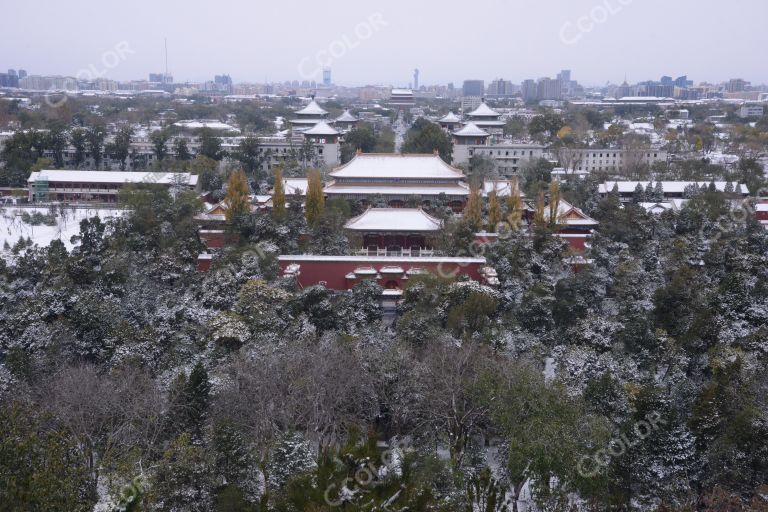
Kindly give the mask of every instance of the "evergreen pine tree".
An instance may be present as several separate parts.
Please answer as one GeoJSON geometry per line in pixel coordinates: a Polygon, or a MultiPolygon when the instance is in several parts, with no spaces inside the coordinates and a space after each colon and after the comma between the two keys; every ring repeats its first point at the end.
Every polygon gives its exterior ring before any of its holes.
{"type": "Polygon", "coordinates": [[[202,363],[198,362],[194,367],[188,378],[186,392],[188,403],[187,409],[188,423],[192,432],[199,435],[206,417],[209,402],[210,384],[208,378],[208,374],[202,363]]]}
{"type": "Polygon", "coordinates": [[[654,201],[658,202],[663,201],[664,197],[663,185],[661,181],[657,181],[654,188],[653,198],[653,202],[654,201]]]}
{"type": "Polygon", "coordinates": [[[283,434],[277,442],[268,465],[268,485],[276,491],[282,488],[288,479],[314,470],[317,466],[316,460],[308,442],[297,432],[283,434]]]}
{"type": "Polygon", "coordinates": [[[643,188],[641,184],[639,183],[638,182],[634,190],[632,200],[635,203],[639,203],[644,202],[645,198],[645,193],[643,188]]]}

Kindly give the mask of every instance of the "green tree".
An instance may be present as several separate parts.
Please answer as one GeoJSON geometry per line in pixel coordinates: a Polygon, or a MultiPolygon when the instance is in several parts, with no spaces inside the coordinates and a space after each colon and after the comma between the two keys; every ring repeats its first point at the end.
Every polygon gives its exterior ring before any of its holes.
{"type": "Polygon", "coordinates": [[[221,143],[219,138],[215,136],[214,132],[208,128],[203,128],[199,134],[199,141],[200,145],[199,154],[216,161],[219,161],[223,158],[224,154],[221,147],[221,143]]]}
{"type": "Polygon", "coordinates": [[[345,163],[352,159],[352,158],[358,150],[364,153],[369,153],[374,151],[377,141],[372,128],[368,123],[361,123],[356,127],[349,131],[344,137],[344,143],[341,148],[341,155],[342,163],[345,163]]]}
{"type": "Polygon", "coordinates": [[[120,128],[114,138],[113,142],[107,145],[106,150],[110,158],[119,162],[120,170],[125,172],[126,166],[126,161],[130,152],[131,142],[131,138],[133,134],[133,129],[129,126],[125,126],[120,128]]]}
{"type": "Polygon", "coordinates": [[[157,161],[162,162],[168,154],[167,147],[167,143],[170,137],[169,131],[163,129],[153,131],[150,135],[150,138],[157,161]]]}
{"type": "Polygon", "coordinates": [[[525,120],[520,117],[516,116],[509,119],[506,123],[504,127],[504,136],[510,136],[517,139],[523,138],[527,134],[527,130],[525,120]]]}
{"type": "Polygon", "coordinates": [[[597,476],[579,474],[579,461],[597,447],[606,445],[610,431],[605,420],[588,413],[583,402],[576,398],[571,398],[562,386],[546,382],[539,370],[520,365],[487,375],[487,379],[478,384],[477,396],[481,398],[489,409],[493,421],[504,434],[508,444],[507,471],[513,490],[513,510],[517,510],[515,502],[524,484],[530,479],[536,501],[541,503],[564,500],[566,492],[579,492],[586,498],[597,493],[602,487],[603,481],[597,476]],[[550,487],[551,478],[557,478],[558,486],[550,487]]]}
{"type": "Polygon", "coordinates": [[[65,133],[59,124],[54,124],[50,129],[46,136],[46,140],[45,144],[47,149],[53,154],[55,168],[59,169],[64,167],[64,162],[63,153],[67,148],[68,139],[65,133]]]}
{"type": "Polygon", "coordinates": [[[521,184],[521,190],[530,197],[534,196],[539,189],[546,188],[551,180],[551,173],[553,166],[547,159],[542,158],[525,162],[521,168],[520,172],[521,184]]]}
{"type": "Polygon", "coordinates": [[[4,164],[0,170],[0,183],[4,186],[22,186],[26,181],[29,176],[30,169],[33,165],[40,157],[42,153],[42,146],[38,146],[38,137],[33,133],[29,133],[18,131],[9,139],[5,141],[2,150],[1,157],[4,164]]]}
{"type": "Polygon", "coordinates": [[[87,469],[78,453],[77,446],[55,427],[52,419],[41,415],[38,408],[17,402],[0,406],[0,473],[0,510],[11,512],[43,511],[56,510],[83,511],[92,510],[93,504],[87,469]]]}
{"type": "Polygon", "coordinates": [[[530,121],[528,127],[528,131],[533,138],[541,141],[548,140],[553,140],[562,127],[565,126],[565,121],[561,116],[548,108],[544,113],[533,117],[530,121]]]}
{"type": "Polygon", "coordinates": [[[106,137],[106,130],[103,124],[97,124],[86,130],[86,144],[88,152],[89,152],[94,163],[94,167],[98,170],[100,167],[103,159],[104,141],[106,137]]]}
{"type": "Polygon", "coordinates": [[[203,424],[207,417],[210,391],[211,387],[209,380],[207,371],[202,363],[198,362],[191,371],[187,382],[187,411],[189,423],[199,436],[203,424]]]}
{"type": "Polygon", "coordinates": [[[240,163],[247,175],[257,180],[260,179],[258,175],[262,165],[261,148],[258,140],[254,137],[249,136],[244,138],[232,153],[233,159],[240,163]]]}
{"type": "Polygon", "coordinates": [[[182,161],[187,161],[191,159],[191,154],[189,151],[185,137],[178,137],[174,142],[174,154],[176,159],[182,161]]]}
{"type": "Polygon", "coordinates": [[[164,511],[178,511],[203,512],[211,510],[211,491],[213,484],[210,472],[209,462],[202,448],[194,445],[189,434],[183,433],[175,440],[159,462],[156,469],[150,486],[149,501],[153,510],[164,511]]]}
{"type": "Polygon", "coordinates": [[[81,128],[71,130],[69,140],[74,149],[73,161],[74,167],[78,167],[84,163],[87,149],[87,142],[86,131],[81,128]]]}
{"type": "Polygon", "coordinates": [[[402,148],[402,153],[430,153],[437,151],[442,159],[447,163],[451,164],[453,145],[451,138],[437,125],[424,118],[419,118],[407,132],[402,148]]]}

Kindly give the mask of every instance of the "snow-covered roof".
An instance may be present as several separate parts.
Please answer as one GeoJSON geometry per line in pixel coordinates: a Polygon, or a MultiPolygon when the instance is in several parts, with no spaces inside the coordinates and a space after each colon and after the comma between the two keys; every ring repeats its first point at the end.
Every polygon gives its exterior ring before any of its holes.
{"type": "Polygon", "coordinates": [[[501,115],[492,109],[483,101],[476,109],[466,115],[472,117],[498,117],[501,115]]]}
{"type": "MultiPolygon", "coordinates": [[[[567,201],[562,199],[558,201],[557,218],[558,223],[575,226],[597,226],[599,222],[585,214],[584,212],[567,201]]],[[[548,206],[545,210],[545,218],[549,218],[549,209],[548,206]]]]}
{"type": "Polygon", "coordinates": [[[675,102],[674,98],[665,97],[645,96],[624,96],[613,101],[630,102],[675,102]]]}
{"type": "Polygon", "coordinates": [[[438,154],[392,154],[359,153],[351,161],[335,169],[329,175],[338,178],[368,178],[372,179],[379,178],[446,179],[457,180],[463,178],[463,174],[443,161],[438,154]]]}
{"type": "Polygon", "coordinates": [[[356,231],[394,231],[417,232],[432,232],[440,230],[442,225],[440,220],[429,215],[420,208],[370,208],[360,215],[349,220],[345,225],[345,229],[356,231]]]}
{"type": "Polygon", "coordinates": [[[477,118],[473,118],[471,121],[479,127],[496,127],[494,128],[502,127],[506,124],[504,121],[493,119],[479,117],[477,118]]]}
{"type": "Polygon", "coordinates": [[[430,186],[426,185],[420,186],[398,186],[378,185],[374,184],[370,185],[358,185],[340,184],[333,182],[324,188],[324,193],[331,195],[357,195],[368,196],[380,194],[387,196],[395,195],[398,196],[438,196],[442,194],[449,196],[469,196],[469,188],[460,184],[450,185],[451,184],[430,186]]]}
{"type": "Polygon", "coordinates": [[[340,133],[326,123],[326,122],[322,121],[316,124],[311,128],[303,132],[306,135],[337,135],[340,133]]]}
{"type": "Polygon", "coordinates": [[[321,122],[324,122],[324,119],[320,118],[295,118],[290,120],[291,125],[306,125],[307,128],[311,127],[321,122]]]}
{"type": "Polygon", "coordinates": [[[488,135],[490,134],[480,128],[474,123],[470,122],[465,125],[460,129],[453,132],[454,137],[455,136],[480,137],[490,136],[488,135]]]}
{"type": "Polygon", "coordinates": [[[438,122],[443,123],[456,123],[461,121],[461,119],[455,114],[451,111],[450,112],[438,120],[438,122]]]}
{"type": "Polygon", "coordinates": [[[42,170],[31,173],[28,182],[45,181],[57,183],[109,183],[113,184],[132,183],[163,184],[172,184],[177,183],[192,186],[197,185],[198,176],[188,173],[158,172],[132,172],[108,171],[62,170],[42,170]]]}
{"type": "Polygon", "coordinates": [[[213,120],[182,120],[174,123],[174,126],[189,129],[197,129],[206,128],[214,130],[218,130],[236,132],[240,132],[239,129],[228,124],[213,120]]]}
{"type": "Polygon", "coordinates": [[[347,110],[345,110],[340,116],[335,119],[336,122],[356,122],[359,120],[347,110]]]}
{"type": "MultiPolygon", "coordinates": [[[[402,263],[433,264],[443,263],[448,264],[486,264],[486,259],[482,257],[440,257],[408,256],[335,256],[321,255],[304,254],[300,255],[278,255],[278,261],[297,261],[354,262],[381,263],[390,265],[402,263]]],[[[414,269],[410,269],[405,273],[422,273],[421,269],[417,272],[410,272],[414,269]]]]}
{"type": "Polygon", "coordinates": [[[297,192],[301,195],[306,195],[308,188],[308,178],[283,178],[284,187],[284,191],[286,196],[294,194],[297,192]]]}
{"type": "Polygon", "coordinates": [[[323,116],[327,115],[328,111],[319,106],[319,105],[313,98],[308,105],[301,109],[295,112],[299,115],[304,115],[323,116]]]}
{"type": "MultiPolygon", "coordinates": [[[[599,185],[597,193],[604,194],[610,193],[616,184],[620,194],[626,194],[633,193],[639,184],[645,190],[649,182],[647,181],[608,181],[599,185]]],[[[661,181],[662,188],[664,193],[669,193],[680,194],[684,192],[685,188],[692,184],[694,184],[700,188],[708,185],[713,182],[703,181],[661,181]]],[[[729,182],[721,181],[716,181],[714,184],[717,191],[723,192],[729,182]]],[[[740,184],[742,194],[746,196],[750,193],[745,184],[740,184]]],[[[734,190],[740,185],[735,182],[730,182],[734,190]]],[[[655,188],[658,182],[650,181],[652,188],[655,188]]]]}
{"type": "Polygon", "coordinates": [[[411,89],[407,89],[395,88],[391,90],[391,95],[412,95],[413,91],[411,89]]]}
{"type": "Polygon", "coordinates": [[[663,211],[676,209],[674,204],[666,201],[660,202],[642,202],[638,203],[640,207],[644,208],[648,213],[662,213],[663,211]]]}
{"type": "MultiPolygon", "coordinates": [[[[511,195],[512,191],[512,182],[508,180],[485,180],[483,183],[483,195],[486,196],[495,189],[497,197],[507,197],[511,195]]],[[[526,197],[522,190],[518,187],[518,192],[521,198],[526,197]]]]}

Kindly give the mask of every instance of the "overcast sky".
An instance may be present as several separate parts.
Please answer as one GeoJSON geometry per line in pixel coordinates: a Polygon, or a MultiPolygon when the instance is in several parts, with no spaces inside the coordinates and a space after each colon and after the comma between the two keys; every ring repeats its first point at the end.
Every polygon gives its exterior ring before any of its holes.
{"type": "Polygon", "coordinates": [[[590,86],[624,80],[625,73],[630,82],[685,74],[697,83],[739,77],[758,83],[768,83],[766,60],[768,0],[536,0],[444,1],[392,0],[368,2],[362,0],[290,1],[107,0],[25,1],[3,0],[0,10],[3,20],[0,68],[24,68],[30,74],[101,76],[114,79],[138,79],[164,68],[163,38],[168,40],[169,69],[177,82],[211,80],[214,74],[229,73],[235,82],[281,81],[307,78],[320,80],[322,65],[330,65],[334,82],[342,85],[385,84],[408,86],[415,67],[420,69],[420,85],[442,84],[476,78],[488,81],[499,76],[517,83],[524,79],[555,75],[562,68],[572,69],[572,78],[590,86]]]}

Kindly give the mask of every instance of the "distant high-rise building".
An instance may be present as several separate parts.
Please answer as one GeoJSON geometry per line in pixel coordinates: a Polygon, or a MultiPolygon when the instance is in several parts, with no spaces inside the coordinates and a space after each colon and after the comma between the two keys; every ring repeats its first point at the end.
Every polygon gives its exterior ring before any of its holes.
{"type": "Polygon", "coordinates": [[[537,99],[542,100],[558,100],[562,98],[562,81],[558,79],[552,79],[548,77],[540,78],[537,85],[537,99]]]}
{"type": "Polygon", "coordinates": [[[419,87],[419,71],[417,67],[415,70],[414,68],[413,81],[413,89],[418,91],[419,87]]]}
{"type": "Polygon", "coordinates": [[[673,81],[672,77],[668,76],[664,75],[666,76],[662,76],[660,80],[661,85],[673,85],[674,81],[673,81]]]}
{"type": "Polygon", "coordinates": [[[9,69],[7,73],[0,73],[0,87],[19,87],[19,77],[14,69],[9,69]]]}
{"type": "Polygon", "coordinates": [[[644,87],[646,87],[644,96],[654,97],[669,98],[673,97],[674,93],[675,85],[671,84],[670,85],[656,84],[648,84],[644,87]]]}
{"type": "Polygon", "coordinates": [[[493,80],[489,85],[487,91],[487,95],[490,97],[508,97],[514,95],[514,89],[513,85],[510,81],[499,78],[500,79],[493,80]]]}
{"type": "Polygon", "coordinates": [[[323,85],[327,87],[331,86],[332,82],[331,75],[331,68],[329,67],[325,67],[322,72],[323,74],[323,85]]]}
{"type": "Polygon", "coordinates": [[[634,94],[633,88],[627,83],[626,79],[618,88],[616,94],[616,99],[619,99],[625,97],[633,96],[634,94]]]}
{"type": "Polygon", "coordinates": [[[231,93],[232,91],[232,80],[230,76],[226,74],[220,75],[215,75],[214,79],[214,83],[216,87],[216,89],[222,92],[231,93]]]}
{"type": "Polygon", "coordinates": [[[562,94],[566,96],[571,96],[572,92],[571,70],[562,70],[557,76],[557,80],[561,81],[562,90],[562,94]]]}
{"type": "Polygon", "coordinates": [[[18,75],[19,79],[21,79],[27,76],[27,74],[26,70],[22,69],[19,69],[18,71],[18,75]]]}
{"type": "Polygon", "coordinates": [[[536,82],[532,79],[527,79],[522,82],[521,87],[521,95],[523,100],[527,102],[537,100],[537,89],[536,82]]]}
{"type": "Polygon", "coordinates": [[[726,92],[740,92],[745,91],[749,83],[741,78],[737,78],[735,79],[731,79],[726,85],[726,92]]]}
{"type": "Polygon", "coordinates": [[[161,84],[173,84],[173,78],[171,75],[164,73],[149,73],[149,82],[161,84]]]}
{"type": "Polygon", "coordinates": [[[687,88],[689,84],[688,80],[687,75],[682,75],[684,76],[677,77],[674,82],[674,86],[682,88],[687,88]]]}
{"type": "Polygon", "coordinates": [[[473,96],[482,97],[484,94],[485,88],[483,80],[465,80],[463,84],[462,92],[464,96],[473,96]]]}

